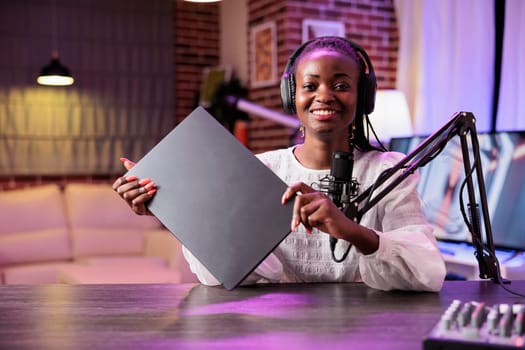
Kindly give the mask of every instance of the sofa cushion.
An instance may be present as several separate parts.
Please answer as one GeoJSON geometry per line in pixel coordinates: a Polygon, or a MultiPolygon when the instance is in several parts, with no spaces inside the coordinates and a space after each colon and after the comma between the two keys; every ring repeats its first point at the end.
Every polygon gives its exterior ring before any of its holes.
{"type": "Polygon", "coordinates": [[[24,263],[41,262],[46,262],[60,260],[67,260],[71,258],[70,242],[68,236],[67,228],[56,228],[58,229],[38,230],[30,232],[20,232],[9,235],[5,234],[0,236],[0,266],[24,263]]]}
{"type": "Polygon", "coordinates": [[[25,189],[0,192],[0,266],[19,263],[39,261],[64,260],[71,258],[70,240],[61,191],[57,185],[44,185],[25,189]]]}
{"type": "Polygon", "coordinates": [[[60,271],[58,278],[60,283],[77,284],[129,284],[152,283],[180,283],[181,280],[179,272],[167,267],[151,266],[142,266],[138,265],[131,267],[119,264],[102,267],[98,265],[85,265],[77,264],[63,267],[60,271]]]}
{"type": "Polygon", "coordinates": [[[28,264],[3,268],[3,276],[5,284],[39,284],[60,283],[59,274],[60,269],[70,265],[70,262],[57,262],[55,263],[48,263],[28,264]]]}
{"type": "Polygon", "coordinates": [[[68,211],[71,226],[75,228],[94,228],[98,229],[119,228],[117,229],[125,228],[147,230],[161,227],[160,223],[154,216],[144,216],[136,215],[112,188],[109,184],[79,184],[67,184],[64,191],[66,207],[68,211]]]}
{"type": "Polygon", "coordinates": [[[168,267],[166,260],[161,257],[147,256],[112,256],[108,257],[104,256],[105,257],[96,257],[81,259],[77,261],[79,264],[95,266],[125,266],[131,269],[138,267],[145,267],[149,266],[153,268],[159,268],[168,267]]]}
{"type": "Polygon", "coordinates": [[[64,191],[64,197],[68,213],[73,242],[73,254],[75,258],[90,256],[122,254],[142,254],[144,250],[144,236],[148,230],[162,227],[159,221],[151,216],[137,216],[122,199],[113,190],[109,184],[68,184],[64,191]]]}
{"type": "Polygon", "coordinates": [[[108,229],[86,228],[77,228],[71,227],[73,238],[73,255],[75,259],[96,256],[113,255],[143,255],[144,251],[144,232],[136,229],[108,229]]]}
{"type": "Polygon", "coordinates": [[[56,185],[45,185],[22,189],[5,191],[0,191],[0,220],[2,224],[0,227],[0,235],[46,229],[62,228],[67,226],[61,192],[60,188],[56,185]]]}
{"type": "Polygon", "coordinates": [[[195,274],[191,270],[188,263],[182,253],[182,245],[167,229],[151,231],[146,238],[145,254],[149,256],[155,256],[164,257],[164,260],[167,261],[169,267],[178,271],[181,276],[181,283],[195,283],[199,282],[195,274]]]}

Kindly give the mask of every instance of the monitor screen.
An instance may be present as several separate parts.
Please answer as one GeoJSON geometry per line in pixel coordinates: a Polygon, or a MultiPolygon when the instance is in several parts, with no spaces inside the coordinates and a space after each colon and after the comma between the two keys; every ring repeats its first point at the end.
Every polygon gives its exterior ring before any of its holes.
{"type": "MultiPolygon", "coordinates": [[[[487,196],[487,203],[495,248],[525,250],[525,131],[485,133],[478,134],[481,160],[487,196]]],[[[460,188],[465,176],[464,166],[459,137],[453,137],[447,144],[443,151],[432,161],[419,169],[421,180],[418,186],[418,191],[423,202],[423,210],[428,220],[435,228],[436,239],[448,241],[471,242],[471,237],[460,210],[460,188]]],[[[424,141],[426,137],[414,136],[413,137],[393,138],[390,143],[390,150],[408,154],[424,141]]],[[[478,204],[480,200],[477,181],[474,181],[475,193],[478,204]]],[[[465,189],[463,197],[466,206],[469,200],[465,189]]],[[[472,152],[470,154],[471,164],[473,161],[472,152]]],[[[485,235],[484,227],[482,222],[483,235],[485,235]]]]}

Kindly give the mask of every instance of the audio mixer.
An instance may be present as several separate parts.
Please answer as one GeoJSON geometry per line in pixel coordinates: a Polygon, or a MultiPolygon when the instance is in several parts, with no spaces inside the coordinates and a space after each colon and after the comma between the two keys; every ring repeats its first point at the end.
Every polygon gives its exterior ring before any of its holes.
{"type": "Polygon", "coordinates": [[[525,304],[497,304],[489,306],[482,302],[473,301],[465,302],[454,300],[443,313],[439,321],[424,340],[423,345],[424,350],[449,350],[453,349],[464,350],[505,349],[525,349],[525,304]]]}

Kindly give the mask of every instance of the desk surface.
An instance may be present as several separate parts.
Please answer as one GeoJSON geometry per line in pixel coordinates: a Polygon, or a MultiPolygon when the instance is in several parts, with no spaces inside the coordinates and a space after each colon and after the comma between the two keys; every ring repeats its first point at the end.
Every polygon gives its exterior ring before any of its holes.
{"type": "MultiPolygon", "coordinates": [[[[150,349],[164,348],[183,349],[317,349],[421,349],[423,339],[436,323],[442,313],[453,299],[485,301],[489,304],[523,302],[522,298],[516,297],[490,281],[446,281],[441,293],[383,292],[371,289],[360,283],[334,284],[285,284],[242,287],[229,292],[221,287],[208,287],[193,284],[169,285],[79,285],[0,286],[0,348],[61,349],[139,348],[150,349]]],[[[513,281],[509,288],[525,291],[525,281],[513,281]]]]}

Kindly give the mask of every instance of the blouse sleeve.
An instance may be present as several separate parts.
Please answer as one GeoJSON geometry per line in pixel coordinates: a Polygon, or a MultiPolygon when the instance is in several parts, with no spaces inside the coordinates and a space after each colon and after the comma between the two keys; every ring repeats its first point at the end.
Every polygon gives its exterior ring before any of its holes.
{"type": "Polygon", "coordinates": [[[364,215],[361,224],[375,230],[379,237],[379,248],[375,253],[368,255],[359,254],[359,269],[363,282],[372,287],[383,290],[391,290],[395,289],[404,290],[439,291],[442,286],[446,272],[444,260],[440,252],[434,235],[433,228],[425,219],[421,206],[421,201],[417,192],[417,184],[419,180],[419,175],[417,172],[407,178],[385,197],[368,213],[364,215]]]}

